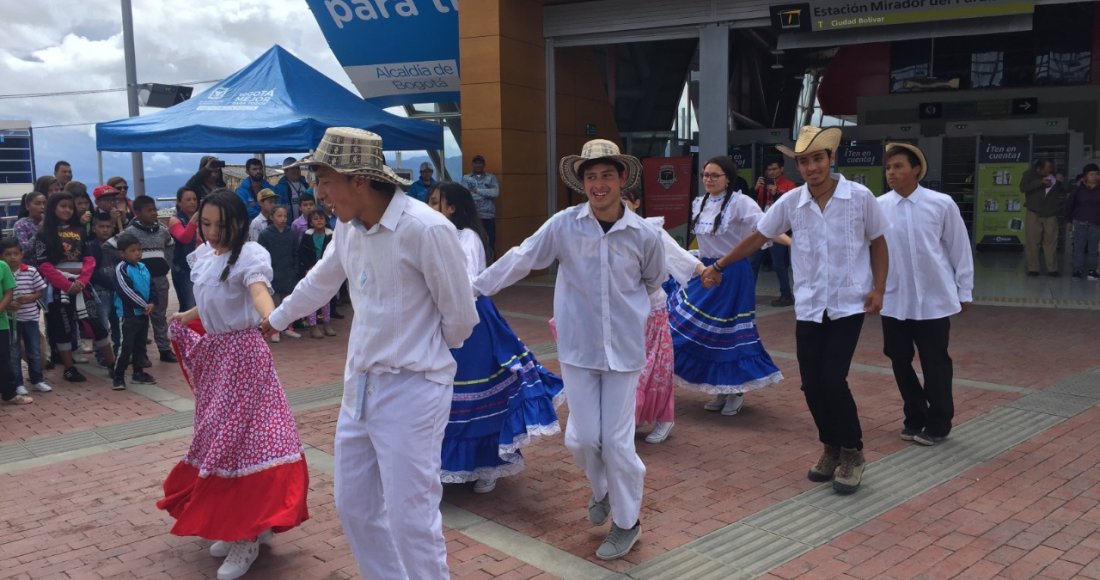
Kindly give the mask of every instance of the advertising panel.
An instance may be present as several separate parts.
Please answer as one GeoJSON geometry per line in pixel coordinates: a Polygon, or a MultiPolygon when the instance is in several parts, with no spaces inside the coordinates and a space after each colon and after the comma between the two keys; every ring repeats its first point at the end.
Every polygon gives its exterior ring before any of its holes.
{"type": "Polygon", "coordinates": [[[1011,246],[1024,244],[1024,196],[1019,190],[1019,184],[1030,163],[1030,142],[1026,137],[1010,138],[997,138],[989,137],[980,139],[979,147],[975,205],[975,222],[974,233],[977,244],[984,246],[1011,246]]]}
{"type": "Polygon", "coordinates": [[[886,192],[884,186],[883,149],[883,142],[876,140],[863,140],[859,141],[849,141],[842,143],[837,152],[837,172],[849,180],[864,185],[877,197],[886,192]]]}
{"type": "Polygon", "coordinates": [[[644,178],[644,210],[647,217],[661,216],[665,218],[665,228],[682,246],[686,246],[692,189],[693,160],[691,156],[665,158],[643,158],[644,178]]]}

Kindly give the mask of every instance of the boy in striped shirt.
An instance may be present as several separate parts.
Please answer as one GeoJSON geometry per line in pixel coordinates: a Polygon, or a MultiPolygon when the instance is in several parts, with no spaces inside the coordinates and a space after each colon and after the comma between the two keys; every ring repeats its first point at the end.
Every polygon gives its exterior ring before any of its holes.
{"type": "Polygon", "coordinates": [[[10,360],[11,376],[18,395],[27,395],[28,391],[24,385],[21,362],[25,348],[28,371],[28,377],[33,389],[38,392],[49,392],[53,390],[44,380],[42,367],[39,332],[40,304],[47,286],[37,269],[23,263],[23,251],[17,239],[13,238],[0,239],[0,257],[7,263],[13,274],[16,284],[9,310],[11,321],[10,360]]]}

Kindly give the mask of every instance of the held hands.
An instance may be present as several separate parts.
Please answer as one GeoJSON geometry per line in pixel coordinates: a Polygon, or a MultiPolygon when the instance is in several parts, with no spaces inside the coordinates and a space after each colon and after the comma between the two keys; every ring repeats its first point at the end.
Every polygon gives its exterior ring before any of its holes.
{"type": "Polygon", "coordinates": [[[261,333],[265,336],[270,335],[275,333],[274,329],[270,323],[267,317],[264,317],[261,323],[260,327],[261,333]]]}
{"type": "Polygon", "coordinates": [[[84,286],[79,280],[75,280],[71,285],[68,291],[69,295],[76,295],[82,292],[84,288],[84,286]]]}
{"type": "Polygon", "coordinates": [[[186,323],[186,318],[184,312],[176,312],[169,317],[169,322],[175,322],[186,323]]]}
{"type": "Polygon", "coordinates": [[[708,266],[703,272],[701,276],[701,280],[704,287],[708,289],[720,285],[723,275],[713,268],[713,266],[708,266]]]}
{"type": "Polygon", "coordinates": [[[874,289],[866,296],[864,308],[866,314],[877,314],[881,311],[883,304],[884,290],[874,289]]]}

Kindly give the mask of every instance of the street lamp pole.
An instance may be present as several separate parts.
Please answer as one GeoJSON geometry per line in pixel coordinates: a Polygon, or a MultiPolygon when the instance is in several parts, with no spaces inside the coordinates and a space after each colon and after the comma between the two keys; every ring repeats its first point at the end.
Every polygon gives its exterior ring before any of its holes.
{"type": "MultiPolygon", "coordinates": [[[[138,86],[136,76],[136,59],[135,54],[131,0],[121,0],[124,51],[125,59],[128,111],[131,118],[139,115],[138,86]]],[[[142,153],[135,151],[132,155],[132,179],[130,183],[135,195],[143,195],[145,191],[145,184],[142,153]]]]}

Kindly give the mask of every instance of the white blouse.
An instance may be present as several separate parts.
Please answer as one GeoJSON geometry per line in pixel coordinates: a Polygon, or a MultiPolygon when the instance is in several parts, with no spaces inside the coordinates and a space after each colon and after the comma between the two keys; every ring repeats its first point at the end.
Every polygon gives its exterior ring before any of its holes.
{"type": "Polygon", "coordinates": [[[269,291],[273,274],[269,252],[256,242],[246,242],[243,247],[236,263],[231,267],[227,280],[221,282],[220,277],[229,257],[230,253],[216,254],[210,243],[204,243],[186,257],[191,268],[191,279],[194,289],[194,295],[202,324],[209,333],[218,334],[258,327],[263,319],[252,302],[249,286],[256,281],[264,282],[269,291]]]}
{"type": "Polygon", "coordinates": [[[479,235],[473,229],[465,228],[457,231],[460,245],[466,258],[466,269],[471,281],[479,275],[486,267],[485,247],[479,235]]]}
{"type": "Polygon", "coordinates": [[[757,224],[763,213],[754,199],[739,192],[717,196],[705,195],[694,199],[691,216],[697,216],[692,228],[698,243],[700,257],[716,259],[722,257],[756,229],[757,224]],[[722,220],[715,232],[714,225],[726,195],[733,195],[722,213],[722,220]]]}
{"type": "MultiPolygon", "coordinates": [[[[663,245],[665,249],[666,274],[673,277],[679,284],[686,285],[690,279],[695,276],[696,267],[702,263],[692,254],[683,248],[679,244],[664,228],[664,217],[649,217],[644,219],[660,231],[663,245]]],[[[649,293],[651,310],[666,309],[667,294],[660,286],[649,293]]]]}

